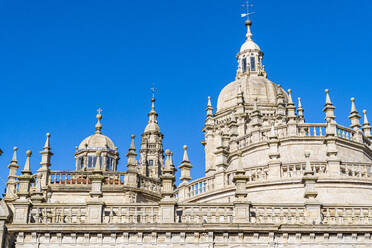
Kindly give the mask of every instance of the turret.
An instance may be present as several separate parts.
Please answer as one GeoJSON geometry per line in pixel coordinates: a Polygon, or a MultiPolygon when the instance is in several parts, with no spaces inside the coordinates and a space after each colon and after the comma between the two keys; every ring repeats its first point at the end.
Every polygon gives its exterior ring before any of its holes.
{"type": "Polygon", "coordinates": [[[155,97],[153,96],[151,100],[152,105],[151,110],[148,115],[149,118],[148,123],[142,135],[142,139],[140,152],[139,171],[142,175],[148,176],[153,178],[158,179],[162,173],[164,155],[163,154],[163,146],[162,142],[163,138],[163,134],[160,132],[160,128],[157,119],[158,115],[155,109],[155,97]]]}
{"type": "Polygon", "coordinates": [[[367,110],[363,110],[364,121],[363,124],[362,129],[364,133],[365,136],[370,139],[372,138],[371,131],[371,127],[369,122],[367,118],[367,110]]]}

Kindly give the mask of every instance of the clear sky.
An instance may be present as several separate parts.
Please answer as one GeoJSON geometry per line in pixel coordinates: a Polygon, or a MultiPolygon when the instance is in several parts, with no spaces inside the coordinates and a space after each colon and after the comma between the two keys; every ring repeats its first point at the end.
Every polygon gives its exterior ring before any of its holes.
{"type": "MultiPolygon", "coordinates": [[[[50,132],[53,155],[51,170],[71,170],[75,169],[74,156],[75,146],[94,132],[96,109],[101,107],[103,111],[103,133],[113,139],[121,155],[119,169],[124,170],[126,162],[125,155],[130,144],[130,134],[136,134],[137,149],[140,142],[139,138],[147,122],[147,114],[150,109],[151,87],[155,84],[160,127],[165,136],[164,146],[174,151],[174,159],[177,164],[182,160],[182,145],[189,145],[189,156],[193,166],[192,175],[195,179],[204,173],[204,153],[201,143],[207,97],[211,96],[215,107],[219,92],[227,84],[234,79],[237,65],[235,56],[244,40],[246,30],[241,17],[243,0],[187,0],[130,1],[126,0],[32,0],[0,1],[0,104],[1,108],[0,147],[5,153],[0,157],[1,171],[1,188],[8,175],[7,165],[11,159],[13,146],[19,146],[19,163],[23,169],[26,149],[31,149],[33,153],[31,167],[34,172],[40,167],[40,152],[45,141],[45,133],[50,132]]],[[[254,0],[253,31],[254,39],[265,53],[264,62],[270,79],[287,89],[292,88],[294,98],[302,97],[306,120],[310,122],[323,122],[324,89],[329,88],[336,108],[337,122],[349,126],[350,97],[355,96],[358,110],[369,108],[372,122],[371,77],[372,37],[371,19],[372,0],[315,0],[309,1],[287,0],[254,0]]]]}

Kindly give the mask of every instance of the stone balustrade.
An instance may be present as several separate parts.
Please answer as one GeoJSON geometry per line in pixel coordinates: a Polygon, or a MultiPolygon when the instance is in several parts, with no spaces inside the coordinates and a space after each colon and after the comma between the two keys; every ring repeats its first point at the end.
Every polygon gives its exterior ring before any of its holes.
{"type": "MultiPolygon", "coordinates": [[[[230,203],[189,203],[176,205],[174,222],[188,224],[231,224],[235,223],[234,214],[234,204],[230,203]]],[[[42,203],[40,204],[34,204],[30,209],[27,220],[27,224],[34,225],[48,225],[55,224],[60,225],[83,224],[89,224],[88,213],[88,208],[86,204],[74,205],[67,205],[42,203]]],[[[294,224],[296,225],[309,223],[306,206],[301,204],[250,204],[249,216],[245,219],[244,223],[263,224],[294,224]]],[[[111,204],[105,205],[102,211],[102,220],[99,224],[157,224],[162,223],[159,204],[155,203],[151,204],[147,203],[135,203],[117,205],[111,204]]],[[[372,225],[372,206],[339,206],[325,205],[321,207],[320,224],[333,225],[372,225]]]]}
{"type": "MultiPolygon", "coordinates": [[[[281,178],[298,178],[303,176],[305,171],[306,163],[304,162],[302,163],[296,163],[282,164],[281,167],[281,178]]],[[[314,173],[314,175],[322,175],[326,174],[327,170],[327,163],[325,162],[311,162],[310,165],[311,165],[311,169],[314,173]]]]}
{"type": "Polygon", "coordinates": [[[332,225],[351,225],[349,224],[358,225],[372,225],[372,206],[324,206],[321,210],[323,220],[322,223],[332,225]]]}
{"type": "Polygon", "coordinates": [[[153,224],[160,223],[159,205],[155,204],[150,205],[148,204],[132,204],[128,205],[108,205],[104,207],[103,212],[103,224],[131,224],[140,223],[144,224],[149,223],[153,224]]]}
{"type": "Polygon", "coordinates": [[[228,223],[233,223],[234,207],[232,204],[187,204],[185,205],[179,205],[176,210],[176,222],[180,223],[197,224],[202,224],[211,223],[215,224],[228,223]]]}
{"type": "Polygon", "coordinates": [[[252,182],[258,182],[258,181],[262,182],[267,180],[268,178],[269,166],[257,166],[255,167],[246,169],[246,174],[248,178],[247,182],[249,183],[252,182]]]}
{"type": "Polygon", "coordinates": [[[203,177],[205,178],[201,178],[192,182],[186,186],[186,196],[187,198],[191,198],[199,195],[205,193],[212,191],[215,187],[214,186],[214,177],[203,177]]]}
{"type": "Polygon", "coordinates": [[[82,185],[86,185],[91,184],[91,182],[88,175],[92,175],[92,172],[88,171],[51,171],[49,174],[49,178],[48,183],[51,185],[75,185],[77,184],[82,185]]]}
{"type": "Polygon", "coordinates": [[[305,212],[306,210],[304,205],[290,205],[286,206],[270,205],[252,205],[250,213],[250,218],[252,223],[265,224],[303,224],[306,222],[305,218],[305,212]]]}
{"type": "Polygon", "coordinates": [[[336,136],[343,139],[354,141],[356,141],[354,136],[356,132],[353,129],[341,126],[342,125],[337,125],[336,132],[336,136]]]}
{"type": "Polygon", "coordinates": [[[340,172],[342,176],[349,177],[369,178],[372,177],[372,164],[364,163],[366,164],[360,163],[348,163],[343,162],[340,166],[340,172]]]}
{"type": "Polygon", "coordinates": [[[87,224],[87,209],[85,205],[70,205],[66,206],[58,204],[41,204],[37,205],[33,205],[29,213],[28,223],[31,224],[87,224]]]}
{"type": "Polygon", "coordinates": [[[298,132],[299,136],[314,136],[312,137],[321,136],[325,136],[326,132],[326,128],[327,124],[325,123],[304,123],[298,125],[298,132]]]}

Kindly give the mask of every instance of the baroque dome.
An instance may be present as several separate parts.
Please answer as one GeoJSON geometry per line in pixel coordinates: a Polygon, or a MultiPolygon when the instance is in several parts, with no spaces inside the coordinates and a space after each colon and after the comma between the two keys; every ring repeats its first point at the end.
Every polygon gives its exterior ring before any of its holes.
{"type": "Polygon", "coordinates": [[[106,136],[98,133],[96,133],[86,138],[81,142],[79,146],[79,150],[88,148],[89,149],[101,149],[99,148],[105,149],[110,148],[108,149],[115,150],[115,146],[112,140],[106,136]]]}
{"type": "MultiPolygon", "coordinates": [[[[277,97],[276,86],[275,84],[266,78],[261,76],[255,76],[251,75],[250,77],[244,77],[232,82],[224,87],[220,93],[217,104],[217,111],[221,111],[225,109],[228,109],[237,105],[237,94],[240,88],[243,94],[244,99],[245,103],[253,105],[255,99],[257,98],[258,104],[263,105],[275,105],[277,97]]],[[[284,90],[281,89],[285,97],[285,101],[287,100],[287,96],[284,90]]]]}

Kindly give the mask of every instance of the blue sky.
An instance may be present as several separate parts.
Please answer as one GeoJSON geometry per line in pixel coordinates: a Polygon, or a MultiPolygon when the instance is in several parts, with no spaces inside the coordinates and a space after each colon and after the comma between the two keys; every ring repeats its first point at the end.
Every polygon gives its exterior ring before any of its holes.
{"type": "MultiPolygon", "coordinates": [[[[192,174],[194,178],[201,176],[204,170],[204,154],[201,142],[207,97],[211,96],[214,107],[220,90],[234,78],[237,64],[235,56],[244,40],[246,30],[240,15],[243,11],[240,0],[189,1],[171,0],[150,1],[102,0],[49,0],[41,1],[13,0],[0,2],[0,101],[1,107],[0,146],[5,153],[0,158],[2,180],[6,180],[13,146],[19,146],[19,164],[23,167],[25,159],[25,151],[30,148],[33,152],[31,168],[35,171],[39,168],[40,154],[47,132],[52,133],[52,170],[63,170],[74,169],[74,148],[86,137],[94,132],[96,109],[101,107],[103,111],[103,133],[112,138],[121,153],[119,169],[125,170],[126,159],[125,155],[130,143],[130,134],[136,134],[137,148],[150,110],[151,87],[155,84],[160,127],[165,136],[164,145],[174,152],[174,159],[178,166],[182,158],[182,145],[189,145],[189,156],[193,165],[192,174]]],[[[371,78],[372,36],[370,23],[372,4],[371,0],[316,0],[310,1],[276,0],[254,1],[253,28],[254,39],[265,53],[264,62],[270,79],[287,89],[292,88],[294,98],[301,96],[307,122],[323,122],[324,89],[329,88],[336,108],[337,122],[349,126],[350,97],[355,96],[358,110],[370,107],[370,118],[372,122],[371,78]]]]}

